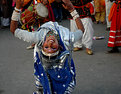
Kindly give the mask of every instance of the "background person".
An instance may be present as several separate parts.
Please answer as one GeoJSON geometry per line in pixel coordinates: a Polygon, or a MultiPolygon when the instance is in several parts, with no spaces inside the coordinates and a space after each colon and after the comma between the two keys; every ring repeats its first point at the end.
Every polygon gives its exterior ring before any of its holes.
{"type": "Polygon", "coordinates": [[[115,1],[112,6],[110,11],[109,18],[108,17],[109,21],[111,21],[110,33],[109,34],[108,47],[109,47],[112,49],[107,52],[110,53],[118,53],[119,51],[119,49],[118,49],[121,45],[121,0],[112,0],[115,1]]]}
{"type": "Polygon", "coordinates": [[[2,15],[1,20],[1,27],[2,29],[6,28],[10,26],[10,19],[12,12],[12,0],[1,0],[1,11],[2,15]]]}
{"type": "Polygon", "coordinates": [[[99,24],[100,21],[102,24],[105,24],[105,17],[106,13],[105,8],[105,0],[94,0],[95,14],[96,24],[99,24]]]}
{"type": "MultiPolygon", "coordinates": [[[[71,2],[75,5],[74,6],[78,12],[80,16],[80,18],[84,26],[85,30],[84,34],[83,35],[82,40],[81,38],[76,42],[74,44],[74,49],[72,50],[77,51],[78,51],[82,49],[83,45],[86,49],[86,53],[89,55],[92,55],[93,53],[92,49],[93,41],[93,36],[94,32],[92,20],[91,18],[93,14],[94,10],[94,8],[92,4],[88,1],[90,3],[88,3],[84,5],[83,4],[83,2],[81,1],[78,2],[82,3],[82,5],[78,5],[80,4],[76,2],[79,0],[75,0],[71,2]]],[[[74,20],[72,20],[74,19],[70,20],[70,23],[71,31],[76,31],[78,29],[76,24],[74,20]]]]}
{"type": "Polygon", "coordinates": [[[108,18],[110,11],[111,5],[112,7],[113,2],[112,2],[109,0],[105,0],[106,13],[106,22],[107,26],[106,30],[109,31],[110,30],[111,22],[109,22],[108,18]]]}

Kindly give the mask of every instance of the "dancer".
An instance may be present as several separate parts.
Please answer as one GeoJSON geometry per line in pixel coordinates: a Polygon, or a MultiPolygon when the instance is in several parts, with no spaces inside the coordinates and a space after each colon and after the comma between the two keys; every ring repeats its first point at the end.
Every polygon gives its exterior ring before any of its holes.
{"type": "Polygon", "coordinates": [[[35,61],[34,66],[34,73],[36,81],[36,85],[38,90],[33,93],[34,94],[42,94],[40,93],[49,94],[55,94],[53,93],[60,94],[70,94],[74,88],[75,84],[76,84],[75,79],[76,74],[75,73],[75,69],[73,60],[71,52],[71,49],[74,42],[76,41],[83,35],[84,29],[83,25],[80,19],[78,14],[70,1],[71,0],[63,0],[64,3],[63,6],[66,9],[70,12],[77,25],[78,29],[74,32],[70,32],[69,29],[66,28],[60,25],[56,22],[52,22],[52,21],[46,23],[42,25],[38,28],[37,32],[29,32],[26,30],[19,29],[17,23],[18,25],[18,21],[20,14],[20,8],[22,7],[23,1],[24,0],[16,0],[16,7],[14,11],[13,11],[11,24],[10,29],[13,34],[20,39],[22,39],[27,42],[37,43],[36,44],[34,50],[34,57],[35,61]]]}

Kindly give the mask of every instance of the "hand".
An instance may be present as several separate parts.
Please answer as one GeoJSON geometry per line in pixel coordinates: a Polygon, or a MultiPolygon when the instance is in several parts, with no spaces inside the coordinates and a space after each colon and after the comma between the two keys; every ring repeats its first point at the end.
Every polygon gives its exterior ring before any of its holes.
{"type": "Polygon", "coordinates": [[[71,12],[75,9],[73,5],[70,0],[62,0],[64,4],[61,5],[70,12],[71,12]]]}
{"type": "Polygon", "coordinates": [[[17,9],[21,9],[23,4],[24,4],[24,0],[16,0],[16,7],[17,9]]]}
{"type": "Polygon", "coordinates": [[[48,4],[48,0],[41,0],[42,4],[47,5],[48,4]]]}

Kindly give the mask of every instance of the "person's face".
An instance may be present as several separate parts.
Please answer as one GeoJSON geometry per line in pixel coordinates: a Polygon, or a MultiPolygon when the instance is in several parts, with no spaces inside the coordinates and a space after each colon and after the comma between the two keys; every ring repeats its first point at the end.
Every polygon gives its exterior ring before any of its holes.
{"type": "Polygon", "coordinates": [[[43,45],[43,48],[44,52],[48,53],[52,53],[56,52],[59,48],[59,45],[57,39],[56,40],[55,36],[51,35],[52,36],[47,37],[43,45]]]}

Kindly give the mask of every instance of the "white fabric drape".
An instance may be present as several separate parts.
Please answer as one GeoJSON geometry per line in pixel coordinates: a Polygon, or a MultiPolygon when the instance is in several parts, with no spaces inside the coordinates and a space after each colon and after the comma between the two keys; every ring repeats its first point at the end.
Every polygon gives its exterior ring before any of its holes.
{"type": "Polygon", "coordinates": [[[108,21],[108,16],[109,16],[111,5],[112,7],[113,2],[110,2],[110,0],[105,0],[106,12],[106,16],[107,28],[111,26],[111,22],[108,21]]]}
{"type": "MultiPolygon", "coordinates": [[[[78,41],[74,43],[74,47],[77,47],[82,48],[83,45],[87,48],[91,49],[93,42],[93,36],[94,32],[93,28],[92,24],[93,25],[91,18],[85,18],[81,19],[81,20],[83,24],[85,29],[85,31],[82,38],[81,37],[79,41],[78,39],[78,41]]],[[[77,29],[77,28],[76,24],[74,20],[71,20],[70,22],[70,26],[71,32],[75,32],[77,29]]]]}

